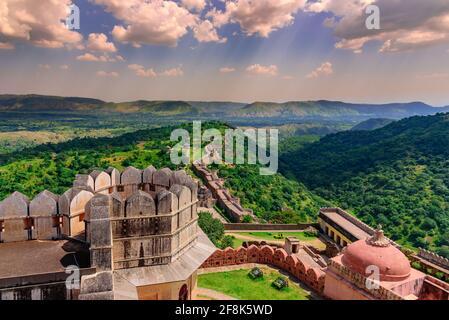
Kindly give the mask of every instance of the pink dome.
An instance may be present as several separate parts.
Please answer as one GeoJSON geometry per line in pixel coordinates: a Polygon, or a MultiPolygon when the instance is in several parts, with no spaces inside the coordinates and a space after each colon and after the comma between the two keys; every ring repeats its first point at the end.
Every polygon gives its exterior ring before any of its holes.
{"type": "Polygon", "coordinates": [[[366,276],[372,275],[372,266],[377,266],[379,269],[381,281],[400,281],[405,279],[410,275],[411,269],[410,263],[406,256],[398,249],[391,244],[388,239],[384,238],[382,230],[378,230],[374,236],[370,239],[357,241],[351,244],[346,248],[342,258],[342,263],[347,267],[353,271],[366,276]]]}

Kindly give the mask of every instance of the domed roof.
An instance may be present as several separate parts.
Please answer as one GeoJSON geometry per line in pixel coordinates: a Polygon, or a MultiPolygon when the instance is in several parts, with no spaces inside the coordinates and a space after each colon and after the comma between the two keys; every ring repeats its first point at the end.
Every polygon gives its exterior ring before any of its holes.
{"type": "Polygon", "coordinates": [[[342,263],[351,270],[365,276],[369,276],[373,274],[373,268],[379,268],[380,276],[380,281],[400,281],[405,279],[410,275],[411,269],[410,263],[406,256],[398,249],[392,245],[390,241],[385,237],[383,231],[379,228],[372,237],[365,240],[360,240],[351,244],[346,248],[342,257],[342,263]]]}

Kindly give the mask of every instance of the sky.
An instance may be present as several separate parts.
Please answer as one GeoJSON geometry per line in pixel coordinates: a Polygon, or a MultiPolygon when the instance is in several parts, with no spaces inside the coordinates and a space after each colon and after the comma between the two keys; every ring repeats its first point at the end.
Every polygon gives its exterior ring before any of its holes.
{"type": "Polygon", "coordinates": [[[243,102],[266,101],[279,102],[297,100],[334,100],[375,103],[421,101],[437,106],[449,105],[449,1],[445,0],[176,0],[76,0],[72,2],[80,9],[80,29],[69,30],[65,24],[71,0],[1,0],[0,5],[0,93],[26,94],[30,93],[99,98],[107,101],[162,100],[236,101],[243,102]],[[372,14],[365,11],[373,5],[379,8],[380,29],[368,29],[365,22],[372,14]]]}

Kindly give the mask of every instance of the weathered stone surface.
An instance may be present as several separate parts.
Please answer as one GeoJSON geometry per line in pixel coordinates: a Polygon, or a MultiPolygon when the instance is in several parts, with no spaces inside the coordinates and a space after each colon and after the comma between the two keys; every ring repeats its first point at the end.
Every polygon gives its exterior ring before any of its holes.
{"type": "Polygon", "coordinates": [[[89,175],[93,178],[94,182],[100,173],[101,174],[102,171],[98,170],[96,170],[92,171],[89,175]]]}
{"type": "Polygon", "coordinates": [[[53,217],[58,214],[58,208],[57,204],[58,200],[58,196],[46,190],[35,197],[30,203],[30,216],[34,218],[34,229],[32,235],[32,239],[45,240],[49,240],[57,236],[56,228],[53,227],[53,217]]]}
{"type": "Polygon", "coordinates": [[[83,175],[77,174],[74,182],[73,185],[74,188],[81,188],[91,191],[95,190],[94,189],[94,179],[89,175],[83,175]]]}
{"type": "Polygon", "coordinates": [[[116,185],[120,184],[120,173],[116,168],[110,167],[105,171],[105,172],[109,174],[111,178],[111,184],[112,186],[116,186],[116,185]]]}
{"type": "Polygon", "coordinates": [[[149,183],[149,184],[153,183],[153,175],[157,170],[152,166],[148,166],[143,172],[143,183],[149,183]]]}
{"type": "Polygon", "coordinates": [[[87,275],[81,277],[81,286],[80,295],[87,294],[108,292],[113,290],[113,277],[112,272],[104,271],[106,272],[100,272],[93,275],[87,275]]]}
{"type": "Polygon", "coordinates": [[[172,177],[172,184],[178,184],[183,185],[187,182],[189,177],[188,177],[187,173],[183,170],[181,170],[173,172],[172,177]]]}
{"type": "Polygon", "coordinates": [[[111,291],[107,292],[95,293],[87,294],[83,294],[79,296],[79,300],[91,301],[96,300],[114,300],[114,293],[111,291]]]}
{"type": "Polygon", "coordinates": [[[109,203],[110,205],[109,197],[105,195],[101,194],[97,194],[88,201],[85,207],[85,220],[88,221],[96,220],[101,219],[105,219],[109,218],[109,203]]]}
{"type": "Polygon", "coordinates": [[[166,187],[166,188],[170,187],[171,183],[171,180],[172,172],[170,169],[166,168],[159,170],[153,174],[153,184],[160,186],[166,187]]]}
{"type": "Polygon", "coordinates": [[[191,208],[187,206],[191,203],[191,193],[190,189],[185,186],[177,185],[173,185],[170,189],[171,192],[175,194],[178,198],[178,210],[183,210],[178,213],[179,216],[178,221],[178,228],[182,227],[188,223],[191,219],[192,217],[191,212],[191,208]]]}
{"type": "Polygon", "coordinates": [[[97,191],[107,189],[110,187],[111,187],[111,177],[108,173],[104,172],[101,172],[96,176],[95,181],[95,191],[97,191]]]}
{"type": "Polygon", "coordinates": [[[124,202],[121,197],[118,193],[115,192],[109,196],[111,196],[111,217],[124,217],[125,207],[124,202]]]}
{"type": "Polygon", "coordinates": [[[15,192],[0,203],[0,218],[13,218],[24,217],[28,216],[28,210],[29,200],[26,196],[19,192],[15,192]]]}
{"type": "Polygon", "coordinates": [[[173,193],[169,191],[165,190],[161,190],[157,195],[157,209],[158,215],[170,214],[171,213],[177,210],[178,210],[178,200],[177,196],[173,193]]]}
{"type": "Polygon", "coordinates": [[[58,214],[57,204],[59,197],[49,191],[45,190],[37,195],[30,203],[30,216],[36,217],[39,216],[53,216],[58,214]]]}
{"type": "Polygon", "coordinates": [[[152,197],[146,193],[140,190],[138,190],[126,200],[126,217],[135,217],[143,215],[156,215],[156,207],[154,201],[152,197]]]}
{"type": "Polygon", "coordinates": [[[134,184],[138,184],[142,183],[142,172],[139,170],[133,167],[129,167],[125,169],[125,170],[121,175],[121,184],[124,185],[134,184]]]}
{"type": "Polygon", "coordinates": [[[60,214],[64,214],[63,221],[63,230],[64,234],[72,236],[78,234],[84,230],[83,216],[85,212],[85,207],[87,203],[94,195],[94,194],[88,191],[76,188],[73,188],[66,191],[59,199],[59,210],[60,214]]]}

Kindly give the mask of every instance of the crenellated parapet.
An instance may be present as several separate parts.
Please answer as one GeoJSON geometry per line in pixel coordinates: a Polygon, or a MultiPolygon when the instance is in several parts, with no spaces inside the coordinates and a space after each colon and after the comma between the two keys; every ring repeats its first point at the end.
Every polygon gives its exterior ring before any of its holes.
{"type": "Polygon", "coordinates": [[[418,253],[418,257],[437,265],[449,270],[449,259],[448,259],[428,250],[421,248],[420,248],[418,253]]]}
{"type": "MultiPolygon", "coordinates": [[[[131,221],[131,216],[140,214],[140,209],[148,215],[158,216],[160,220],[170,220],[170,231],[179,226],[183,226],[193,219],[197,218],[196,213],[198,185],[184,170],[174,172],[167,168],[157,170],[152,166],[142,170],[132,167],[126,168],[123,172],[111,167],[104,171],[96,170],[87,175],[77,175],[72,187],[59,196],[45,190],[31,200],[19,192],[15,192],[0,203],[0,242],[10,242],[32,240],[51,240],[65,236],[74,237],[84,233],[85,227],[86,204],[97,195],[106,195],[111,197],[113,205],[111,212],[112,221],[124,220],[131,221]]],[[[183,235],[177,240],[170,240],[182,244],[190,237],[183,235]]],[[[119,222],[112,222],[113,226],[119,222]]],[[[127,223],[132,226],[132,221],[127,223]]]]}

